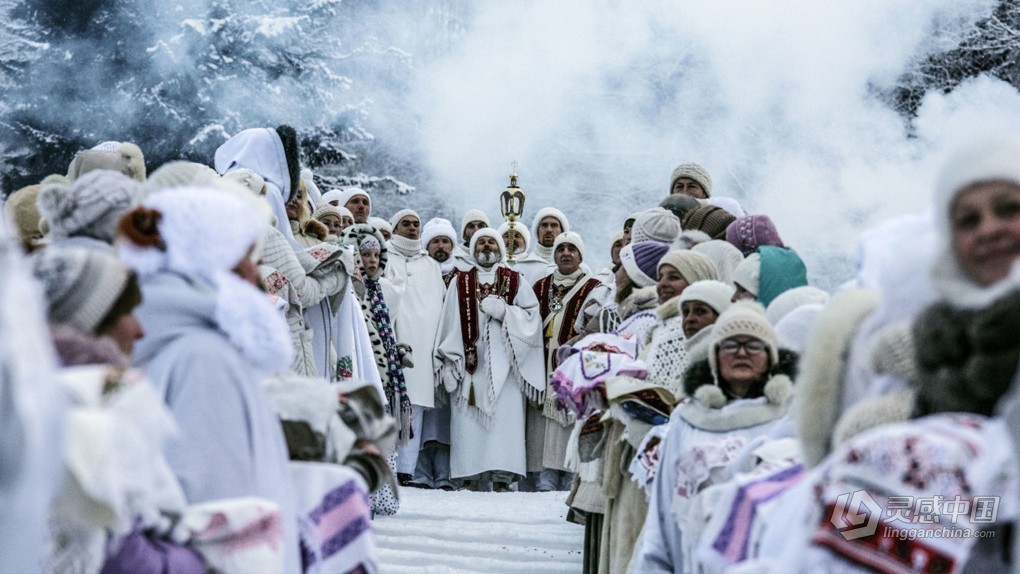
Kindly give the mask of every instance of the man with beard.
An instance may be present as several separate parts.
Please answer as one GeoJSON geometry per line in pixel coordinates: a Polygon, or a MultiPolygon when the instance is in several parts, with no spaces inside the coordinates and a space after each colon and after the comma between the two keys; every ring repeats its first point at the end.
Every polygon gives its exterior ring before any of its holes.
{"type": "Polygon", "coordinates": [[[481,229],[491,227],[490,221],[486,213],[477,209],[470,209],[463,215],[460,231],[460,242],[454,249],[452,253],[456,263],[456,267],[461,270],[468,270],[472,268],[475,263],[473,255],[468,248],[474,233],[481,229]]]}
{"type": "Polygon", "coordinates": [[[422,437],[423,412],[434,408],[435,385],[431,358],[441,317],[440,313],[446,290],[439,264],[423,250],[420,238],[420,218],[415,211],[405,209],[396,213],[389,222],[395,231],[389,242],[389,260],[385,273],[396,289],[402,293],[397,306],[391,310],[398,342],[410,346],[412,366],[403,370],[408,395],[412,405],[412,435],[407,444],[398,451],[397,472],[402,484],[409,484],[415,471],[422,437]]]}
{"type": "Polygon", "coordinates": [[[439,265],[444,281],[448,287],[456,269],[453,253],[457,235],[450,221],[443,218],[433,218],[425,224],[421,232],[421,241],[427,252],[439,265]]]}
{"type": "Polygon", "coordinates": [[[496,230],[486,228],[474,233],[470,246],[476,265],[469,270],[457,272],[447,292],[435,355],[436,368],[445,389],[451,393],[451,476],[472,481],[479,490],[509,491],[511,483],[523,477],[526,469],[524,435],[525,399],[536,403],[543,399],[545,384],[538,300],[521,276],[503,263],[505,248],[496,230]]]}
{"type": "Polygon", "coordinates": [[[569,223],[566,216],[559,209],[547,207],[539,210],[534,219],[530,230],[532,234],[532,251],[525,256],[519,258],[516,268],[533,284],[543,277],[554,271],[555,267],[553,260],[552,246],[557,236],[564,232],[569,230],[569,223]]]}
{"type": "Polygon", "coordinates": [[[526,486],[541,491],[569,489],[572,476],[567,470],[565,460],[572,421],[556,408],[548,382],[556,369],[556,350],[581,332],[585,323],[593,317],[608,299],[610,289],[597,279],[585,273],[581,268],[584,252],[584,241],[576,232],[566,232],[557,236],[553,245],[553,255],[557,270],[538,281],[533,288],[540,305],[545,348],[547,384],[545,404],[527,410],[527,445],[529,480],[526,486]]]}

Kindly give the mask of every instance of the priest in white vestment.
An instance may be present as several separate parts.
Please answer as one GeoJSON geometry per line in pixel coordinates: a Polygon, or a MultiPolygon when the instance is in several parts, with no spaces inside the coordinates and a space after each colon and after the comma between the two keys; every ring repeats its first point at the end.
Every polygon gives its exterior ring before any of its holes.
{"type": "Polygon", "coordinates": [[[403,369],[407,393],[413,406],[412,417],[412,435],[408,443],[398,450],[397,472],[402,484],[408,483],[414,474],[421,445],[423,413],[435,406],[435,381],[432,360],[446,290],[439,264],[423,250],[420,238],[420,218],[416,212],[406,209],[396,213],[390,220],[394,232],[389,242],[389,258],[385,275],[402,293],[398,306],[391,308],[397,341],[410,347],[413,367],[403,369]]]}
{"type": "Polygon", "coordinates": [[[545,382],[543,344],[538,301],[526,280],[503,263],[506,248],[496,230],[486,228],[474,232],[469,248],[476,264],[470,270],[458,272],[449,286],[443,308],[443,317],[435,351],[435,367],[440,382],[450,394],[453,405],[451,421],[451,474],[453,478],[474,481],[480,490],[508,491],[511,483],[523,477],[526,469],[524,435],[525,401],[540,403],[544,398],[545,382]]]}

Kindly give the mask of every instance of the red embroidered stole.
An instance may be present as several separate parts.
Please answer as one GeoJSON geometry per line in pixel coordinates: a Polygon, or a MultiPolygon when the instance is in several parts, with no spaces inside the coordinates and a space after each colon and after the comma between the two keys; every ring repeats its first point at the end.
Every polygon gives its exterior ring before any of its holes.
{"type": "MultiPolygon", "coordinates": [[[[556,341],[557,347],[564,344],[575,335],[574,324],[583,309],[582,305],[592,291],[602,283],[596,278],[588,278],[583,286],[569,301],[565,302],[565,306],[562,312],[565,313],[556,341]]],[[[553,287],[553,275],[549,275],[539,280],[533,287],[535,293],[540,302],[540,312],[543,323],[551,311],[549,306],[553,287]]],[[[545,336],[545,329],[543,329],[544,344],[548,350],[549,338],[545,336]]],[[[580,280],[584,280],[583,276],[580,280]]]]}
{"type": "Polygon", "coordinates": [[[479,288],[476,268],[466,271],[456,271],[457,292],[461,323],[462,340],[465,352],[465,368],[468,373],[474,373],[478,365],[477,342],[479,333],[478,308],[478,302],[486,296],[492,294],[499,296],[509,305],[513,303],[519,287],[519,274],[508,267],[498,267],[496,274],[495,282],[491,285],[484,284],[479,288]]]}

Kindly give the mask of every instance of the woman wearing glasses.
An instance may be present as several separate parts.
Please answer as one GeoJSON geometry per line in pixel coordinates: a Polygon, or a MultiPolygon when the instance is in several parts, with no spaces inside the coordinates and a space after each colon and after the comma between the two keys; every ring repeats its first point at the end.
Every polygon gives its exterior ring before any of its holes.
{"type": "Polygon", "coordinates": [[[791,377],[796,359],[793,353],[779,350],[776,335],[761,306],[755,303],[737,302],[720,315],[710,335],[708,358],[690,365],[684,377],[684,390],[690,398],[675,409],[661,451],[661,463],[651,485],[649,514],[634,557],[633,572],[671,572],[690,571],[700,525],[689,519],[697,514],[688,511],[695,496],[705,488],[729,478],[727,468],[753,438],[769,433],[786,413],[792,389],[791,377]]]}

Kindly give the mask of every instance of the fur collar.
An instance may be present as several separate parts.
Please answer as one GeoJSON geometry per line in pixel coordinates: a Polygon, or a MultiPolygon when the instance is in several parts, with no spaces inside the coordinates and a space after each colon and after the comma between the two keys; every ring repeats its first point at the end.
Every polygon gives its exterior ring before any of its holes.
{"type": "Polygon", "coordinates": [[[792,394],[793,383],[787,375],[778,373],[771,376],[764,386],[764,396],[756,399],[739,399],[727,401],[720,388],[714,385],[704,385],[698,388],[692,399],[685,402],[678,410],[678,415],[694,427],[711,432],[724,432],[756,426],[775,420],[786,414],[792,394]]]}
{"type": "Polygon", "coordinates": [[[626,299],[619,304],[618,311],[621,320],[625,320],[635,314],[642,311],[654,309],[657,303],[657,297],[655,285],[634,290],[626,299]]]}
{"type": "Polygon", "coordinates": [[[855,290],[841,293],[834,296],[816,323],[801,366],[800,389],[795,407],[797,425],[806,467],[815,467],[831,450],[832,434],[841,410],[843,387],[850,347],[862,322],[878,307],[880,299],[876,293],[865,290],[855,290]]]}

